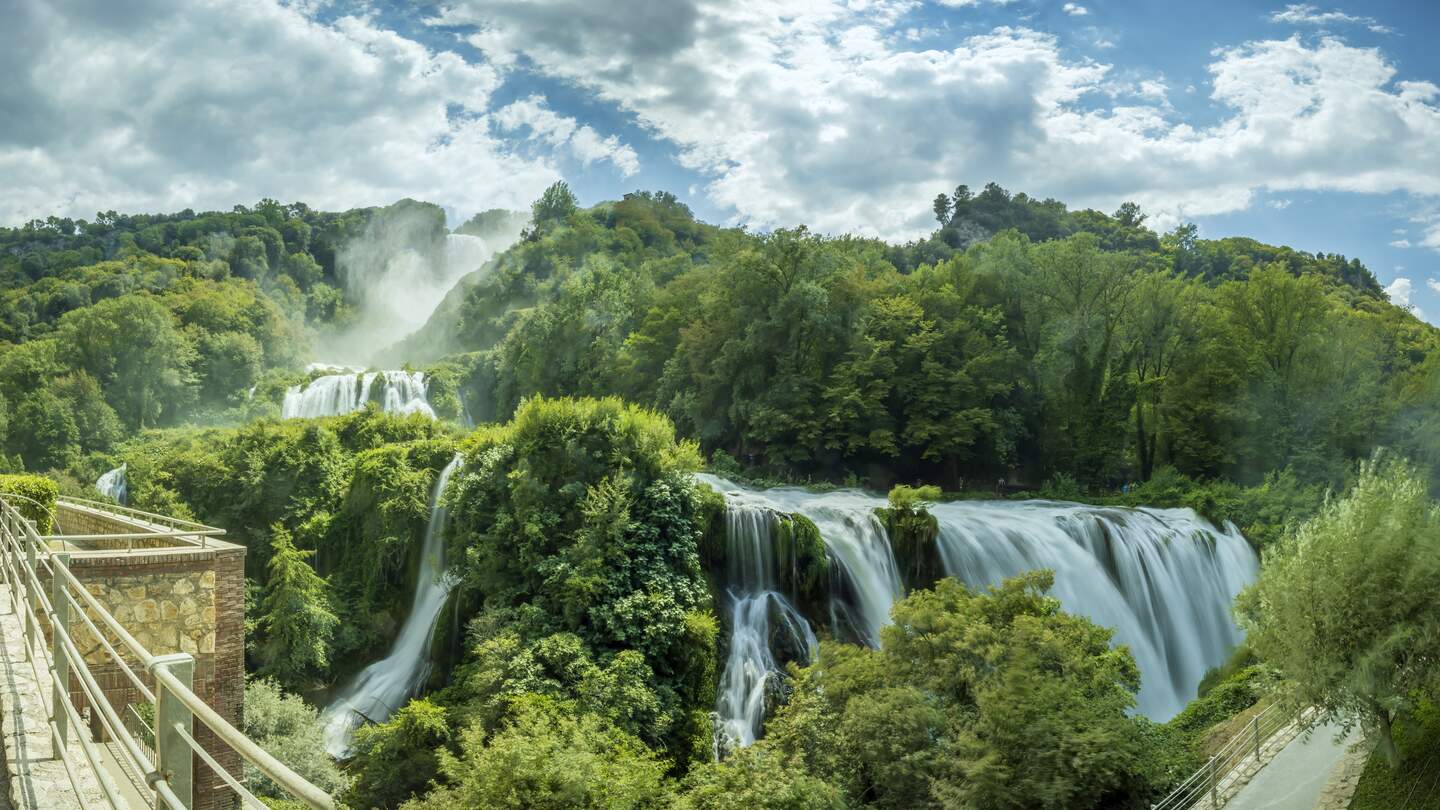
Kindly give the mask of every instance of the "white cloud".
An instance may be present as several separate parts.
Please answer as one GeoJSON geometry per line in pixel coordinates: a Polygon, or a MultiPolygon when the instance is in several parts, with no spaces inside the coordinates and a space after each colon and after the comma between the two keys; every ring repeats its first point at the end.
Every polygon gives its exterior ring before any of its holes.
{"type": "Polygon", "coordinates": [[[1433,292],[1440,294],[1440,280],[1433,278],[1428,278],[1426,282],[1427,287],[1433,292]]]}
{"type": "Polygon", "coordinates": [[[996,180],[1013,189],[1108,211],[1130,198],[1142,204],[1160,227],[1184,218],[1242,210],[1264,195],[1306,190],[1440,194],[1440,111],[1434,84],[1396,81],[1396,69],[1378,49],[1351,46],[1335,38],[1256,41],[1216,51],[1210,66],[1215,124],[1196,128],[1169,109],[1159,82],[1119,78],[1108,64],[1063,53],[1057,37],[1023,28],[1001,28],[937,48],[914,45],[898,35],[914,5],[907,0],[805,0],[672,0],[643,31],[628,23],[621,0],[458,0],[444,14],[446,24],[476,26],[469,40],[497,64],[519,65],[577,87],[629,114],[656,137],[675,143],[678,161],[708,178],[703,190],[713,203],[734,210],[734,220],[764,227],[805,222],[825,232],[851,231],[904,239],[928,231],[931,217],[926,201],[956,184],[996,180]]]}
{"type": "MultiPolygon", "coordinates": [[[[1413,313],[1418,317],[1424,317],[1420,309],[1411,302],[1411,297],[1414,291],[1412,281],[1406,277],[1397,277],[1392,283],[1385,288],[1385,292],[1392,303],[1413,313]]],[[[1433,286],[1433,279],[1426,283],[1433,286]]]]}
{"type": "Polygon", "coordinates": [[[1339,10],[1323,11],[1312,3],[1288,4],[1283,10],[1272,13],[1269,18],[1271,22],[1298,25],[1309,25],[1325,27],[1336,25],[1362,25],[1375,33],[1393,33],[1391,29],[1372,17],[1347,14],[1339,10]]]}
{"type": "Polygon", "coordinates": [[[1088,9],[1081,5],[1071,2],[1066,2],[1062,7],[1062,11],[1073,16],[1084,16],[1089,13],[1088,9]]]}
{"type": "MultiPolygon", "coordinates": [[[[245,2],[148,0],[119,7],[68,2],[12,4],[0,40],[0,187],[0,223],[53,214],[87,217],[108,209],[132,212],[220,208],[270,197],[330,208],[385,204],[407,195],[445,204],[460,216],[488,207],[524,208],[564,167],[555,153],[532,149],[520,154],[493,130],[490,99],[502,80],[496,68],[432,49],[380,27],[375,18],[345,17],[326,25],[311,17],[325,2],[245,2]]],[[[633,168],[633,154],[597,135],[572,137],[573,149],[590,149],[590,159],[610,159],[622,173],[633,168]]]]}
{"type": "Polygon", "coordinates": [[[1267,205],[1272,208],[1278,210],[1283,210],[1287,208],[1291,205],[1292,201],[1288,199],[1272,199],[1267,202],[1267,205]]]}
{"type": "Polygon", "coordinates": [[[1390,246],[1398,248],[1408,248],[1412,246],[1412,244],[1408,239],[1402,238],[1389,242],[1390,246]]]}
{"type": "Polygon", "coordinates": [[[531,138],[545,142],[554,147],[567,147],[569,152],[584,165],[588,166],[597,161],[610,161],[624,178],[635,174],[639,168],[638,156],[632,147],[622,143],[617,136],[601,137],[590,125],[581,125],[572,117],[559,114],[549,108],[544,96],[532,95],[527,98],[510,103],[494,113],[495,125],[503,132],[515,133],[522,130],[528,130],[531,138]]]}

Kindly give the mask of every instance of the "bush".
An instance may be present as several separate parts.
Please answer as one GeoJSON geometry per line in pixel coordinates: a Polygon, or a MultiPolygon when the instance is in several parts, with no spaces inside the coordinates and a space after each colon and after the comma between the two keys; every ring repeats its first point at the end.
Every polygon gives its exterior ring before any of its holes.
{"type": "Polygon", "coordinates": [[[53,528],[52,516],[59,492],[59,488],[55,481],[42,476],[17,474],[0,475],[0,494],[17,496],[9,501],[17,508],[22,515],[34,523],[39,534],[50,534],[53,528]]]}
{"type": "MultiPolygon", "coordinates": [[[[244,693],[243,732],[264,749],[321,789],[333,794],[343,790],[346,779],[325,752],[323,727],[319,721],[317,711],[297,695],[284,692],[276,682],[268,679],[258,679],[247,682],[244,693]]],[[[267,776],[247,763],[242,781],[247,788],[261,798],[286,800],[287,794],[267,776]]]]}
{"type": "Polygon", "coordinates": [[[351,769],[353,780],[346,798],[347,803],[358,808],[380,807],[391,808],[421,792],[436,775],[439,763],[437,750],[451,739],[446,710],[426,699],[412,701],[398,711],[385,723],[361,727],[355,734],[351,769]]]}

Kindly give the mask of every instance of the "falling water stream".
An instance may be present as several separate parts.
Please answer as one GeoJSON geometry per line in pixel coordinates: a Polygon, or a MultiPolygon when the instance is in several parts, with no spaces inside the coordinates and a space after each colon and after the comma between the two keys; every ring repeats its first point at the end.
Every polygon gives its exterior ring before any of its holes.
{"type": "Polygon", "coordinates": [[[382,722],[414,695],[428,674],[429,665],[428,648],[437,618],[453,585],[445,572],[443,530],[447,514],[442,498],[449,479],[463,462],[458,453],[436,478],[431,498],[431,514],[424,538],[413,599],[409,613],[387,656],[367,666],[328,705],[321,718],[325,728],[326,750],[337,759],[348,755],[353,730],[364,722],[382,722]]]}
{"type": "Polygon", "coordinates": [[[123,464],[119,467],[108,471],[98,478],[95,485],[96,490],[102,494],[111,498],[121,505],[125,505],[128,498],[127,464],[123,464]]]}
{"type": "Polygon", "coordinates": [[[371,399],[373,387],[377,382],[381,384],[379,403],[384,412],[401,414],[422,413],[434,419],[435,414],[427,400],[427,382],[424,373],[399,370],[376,372],[355,372],[331,374],[319,377],[302,386],[292,386],[286,391],[282,406],[282,418],[310,418],[341,415],[362,409],[371,399]]]}
{"type": "MultiPolygon", "coordinates": [[[[1115,630],[1115,643],[1129,645],[1143,677],[1137,701],[1139,711],[1154,720],[1169,719],[1192,698],[1205,671],[1223,662],[1242,636],[1228,614],[1233,598],[1258,574],[1258,558],[1233,525],[1218,529],[1189,509],[1127,509],[1044,501],[966,501],[936,504],[931,509],[939,524],[938,552],[947,574],[977,588],[1029,570],[1048,568],[1055,572],[1054,594],[1065,609],[1115,630]]],[[[875,646],[894,602],[904,591],[887,534],[873,510],[887,505],[885,499],[852,489],[818,493],[791,487],[758,490],[703,474],[698,479],[726,495],[730,554],[747,543],[770,543],[767,525],[754,515],[779,512],[798,513],[812,520],[820,531],[832,569],[831,616],[807,618],[828,622],[838,634],[875,646]]],[[[734,599],[731,611],[732,640],[717,704],[718,730],[742,746],[755,740],[764,706],[747,697],[755,692],[754,674],[775,672],[771,624],[775,615],[794,616],[794,608],[743,613],[745,599],[734,599]]],[[[758,597],[773,588],[732,562],[728,572],[730,593],[758,597]]],[[[812,638],[808,626],[788,633],[812,638]]],[[[748,551],[746,561],[763,555],[748,551]]]]}
{"type": "Polygon", "coordinates": [[[779,569],[774,533],[780,515],[766,504],[745,502],[741,496],[727,512],[727,577],[731,634],[728,653],[718,691],[717,755],[721,746],[748,746],[758,738],[770,692],[778,683],[776,676],[785,659],[808,663],[818,644],[809,624],[779,589],[779,569]]]}

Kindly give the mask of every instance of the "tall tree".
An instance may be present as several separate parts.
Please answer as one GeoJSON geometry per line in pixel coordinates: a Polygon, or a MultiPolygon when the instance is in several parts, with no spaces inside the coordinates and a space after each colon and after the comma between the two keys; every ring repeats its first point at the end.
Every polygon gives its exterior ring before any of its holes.
{"type": "Polygon", "coordinates": [[[307,560],[316,552],[296,548],[289,532],[279,523],[271,527],[271,550],[265,594],[261,605],[259,657],[264,661],[262,671],[292,686],[302,684],[307,677],[322,671],[328,666],[330,642],[340,621],[331,609],[327,582],[317,574],[307,560]]]}
{"type": "Polygon", "coordinates": [[[172,314],[159,299],[146,295],[126,295],[69,313],[59,323],[60,350],[70,361],[99,380],[115,410],[129,426],[139,428],[152,424],[168,411],[173,414],[190,400],[193,378],[191,367],[195,353],[192,345],[176,328],[172,314]]]}
{"type": "Polygon", "coordinates": [[[1283,671],[1299,704],[1317,706],[1325,718],[1350,723],[1357,719],[1378,736],[1380,748],[1393,768],[1400,760],[1391,730],[1395,719],[1414,709],[1418,689],[1433,685],[1440,670],[1440,604],[1434,597],[1434,584],[1440,577],[1440,513],[1427,494],[1426,482],[1406,463],[1379,457],[1364,464],[1350,493],[1327,504],[1319,514],[1280,541],[1266,555],[1259,580],[1239,597],[1236,607],[1254,651],[1283,671]]]}

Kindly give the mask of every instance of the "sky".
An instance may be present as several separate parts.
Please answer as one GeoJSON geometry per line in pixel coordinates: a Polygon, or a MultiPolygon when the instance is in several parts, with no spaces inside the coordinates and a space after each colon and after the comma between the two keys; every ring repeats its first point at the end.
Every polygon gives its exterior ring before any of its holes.
{"type": "Polygon", "coordinates": [[[38,217],[222,209],[270,198],[333,210],[419,198],[445,206],[452,225],[487,207],[523,209],[549,184],[564,178],[587,205],[638,189],[669,189],[707,220],[764,230],[807,223],[813,230],[907,240],[929,233],[936,193],[995,181],[1013,191],[1109,212],[1131,199],[1160,231],[1193,221],[1207,238],[1237,235],[1363,260],[1397,302],[1440,324],[1440,20],[1436,0],[1325,3],[996,0],[466,0],[407,4],[355,0],[0,0],[0,225],[38,217]]]}

